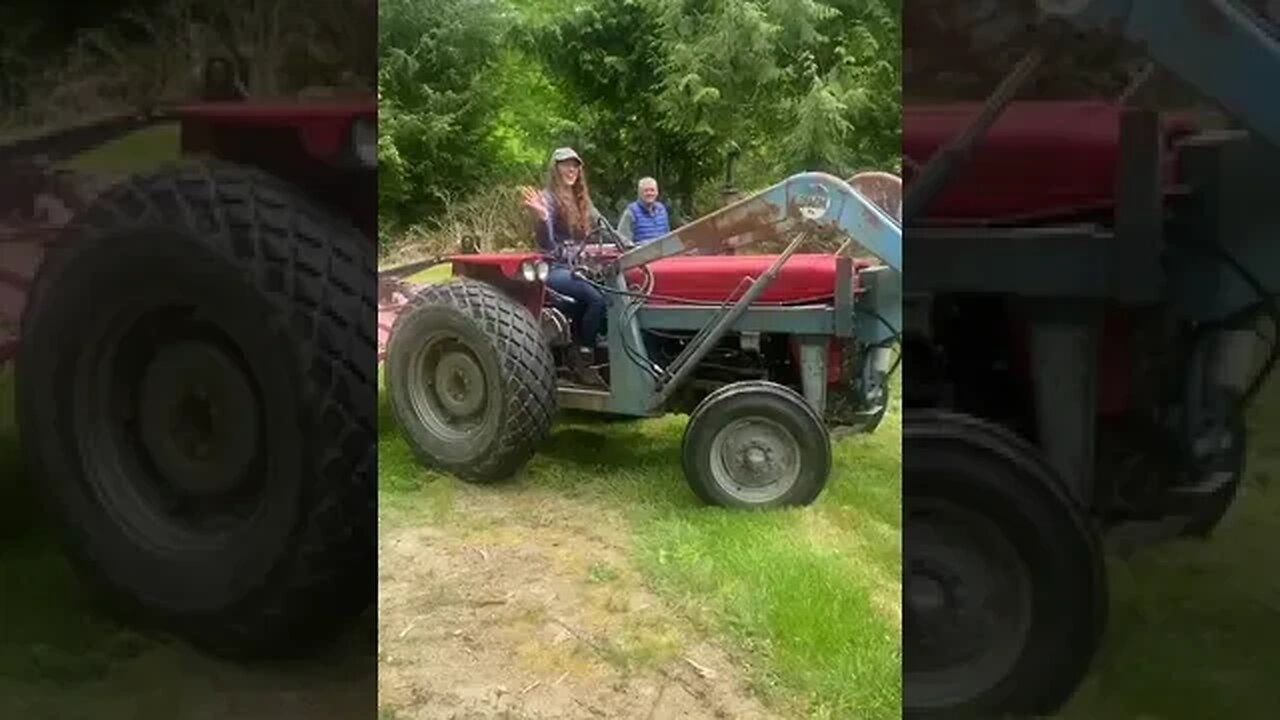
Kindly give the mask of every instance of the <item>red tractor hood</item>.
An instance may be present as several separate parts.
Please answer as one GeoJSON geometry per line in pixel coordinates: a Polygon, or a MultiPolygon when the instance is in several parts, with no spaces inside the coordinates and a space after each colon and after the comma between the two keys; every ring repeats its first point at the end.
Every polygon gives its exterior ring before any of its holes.
{"type": "MultiPolygon", "coordinates": [[[[760,278],[777,258],[772,255],[740,255],[736,256],[686,256],[665,259],[648,264],[653,275],[652,304],[676,304],[680,301],[722,302],[728,298],[739,298],[747,287],[743,278],[760,278]]],[[[798,254],[792,256],[783,266],[778,276],[765,291],[757,304],[799,304],[827,302],[833,297],[836,284],[836,257],[828,254],[798,254]]],[[[634,284],[643,284],[644,276],[642,270],[631,270],[627,279],[634,284]]],[[[876,265],[873,261],[855,260],[855,267],[860,269],[876,265]]]]}
{"type": "MultiPolygon", "coordinates": [[[[738,255],[734,256],[679,256],[651,262],[647,266],[654,276],[650,304],[677,304],[681,302],[722,302],[731,297],[738,298],[747,287],[745,279],[755,279],[763,275],[776,259],[777,255],[738,255]]],[[[799,304],[828,302],[833,297],[836,284],[836,257],[829,254],[795,254],[784,264],[778,276],[765,291],[757,304],[799,304]]],[[[529,252],[461,255],[451,257],[457,274],[459,266],[495,268],[504,277],[516,277],[522,262],[540,258],[540,254],[529,252]]],[[[644,286],[645,270],[638,268],[627,272],[628,283],[634,286],[644,286]]],[[[854,267],[860,270],[878,264],[868,260],[854,260],[854,267]]],[[[617,254],[606,250],[605,255],[617,254]]],[[[859,287],[855,277],[855,290],[859,287]]]]}
{"type": "MultiPolygon", "coordinates": [[[[1108,102],[1013,102],[976,146],[967,168],[961,169],[929,210],[929,218],[936,222],[1024,222],[1110,208],[1114,201],[1116,172],[1120,153],[1119,131],[1123,107],[1108,102]]],[[[965,129],[982,107],[976,103],[907,106],[904,110],[904,154],[915,164],[923,166],[940,146],[965,129]]],[[[1164,116],[1165,146],[1198,128],[1189,117],[1164,116]]],[[[1173,186],[1173,164],[1166,165],[1166,183],[1173,186]]],[[[908,185],[914,174],[909,166],[904,179],[908,185]]]]}

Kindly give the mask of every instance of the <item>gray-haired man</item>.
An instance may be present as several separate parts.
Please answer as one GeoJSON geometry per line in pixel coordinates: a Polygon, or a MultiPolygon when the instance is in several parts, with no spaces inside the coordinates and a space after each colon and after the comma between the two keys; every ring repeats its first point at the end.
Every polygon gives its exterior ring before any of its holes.
{"type": "Polygon", "coordinates": [[[658,183],[653,177],[643,177],[637,184],[639,199],[629,204],[623,212],[618,224],[619,233],[629,241],[637,245],[643,244],[670,233],[670,223],[667,209],[664,204],[658,201],[658,183]]]}

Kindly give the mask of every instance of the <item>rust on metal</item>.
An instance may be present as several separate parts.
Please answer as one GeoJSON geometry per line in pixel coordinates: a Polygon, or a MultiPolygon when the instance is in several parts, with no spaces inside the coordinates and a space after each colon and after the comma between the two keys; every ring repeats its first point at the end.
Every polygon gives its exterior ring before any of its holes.
{"type": "Polygon", "coordinates": [[[716,247],[732,238],[751,233],[770,230],[779,220],[779,214],[775,205],[763,199],[755,199],[726,209],[702,220],[691,223],[673,232],[687,246],[702,248],[716,247]]]}
{"type": "Polygon", "coordinates": [[[848,184],[861,195],[876,205],[887,214],[901,221],[902,213],[902,182],[899,177],[891,173],[879,171],[867,171],[853,176],[847,180],[848,184]]]}
{"type": "Polygon", "coordinates": [[[557,394],[560,407],[568,409],[597,412],[604,412],[608,410],[610,393],[587,388],[561,385],[558,389],[557,394]]]}

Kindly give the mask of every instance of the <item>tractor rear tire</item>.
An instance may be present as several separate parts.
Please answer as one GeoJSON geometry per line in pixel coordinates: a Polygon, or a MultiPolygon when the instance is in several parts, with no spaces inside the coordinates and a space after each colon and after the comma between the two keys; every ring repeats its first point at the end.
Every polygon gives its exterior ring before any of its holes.
{"type": "Polygon", "coordinates": [[[465,278],[424,287],[412,298],[392,328],[387,351],[385,379],[392,413],[415,456],[425,465],[475,484],[505,480],[525,465],[548,436],[557,407],[555,363],[540,326],[528,310],[491,285],[465,278]]]}
{"type": "Polygon", "coordinates": [[[173,634],[215,654],[257,658],[296,654],[331,640],[372,603],[376,590],[376,428],[375,249],[372,240],[279,180],[251,169],[214,163],[161,170],[108,188],[67,226],[38,269],[22,321],[23,336],[16,360],[16,408],[26,464],[72,557],[108,602],[137,622],[173,634]]]}
{"type": "Polygon", "coordinates": [[[903,520],[904,526],[904,717],[925,719],[1052,715],[1070,698],[1087,672],[1106,624],[1107,594],[1102,548],[1091,520],[1032,446],[1004,428],[969,417],[931,410],[907,412],[904,424],[903,520]]]}
{"type": "Polygon", "coordinates": [[[693,492],[706,503],[734,509],[764,509],[812,504],[821,494],[828,481],[832,466],[832,444],[822,419],[801,395],[782,385],[765,381],[742,381],[721,387],[703,399],[690,416],[682,443],[683,472],[693,492]]]}

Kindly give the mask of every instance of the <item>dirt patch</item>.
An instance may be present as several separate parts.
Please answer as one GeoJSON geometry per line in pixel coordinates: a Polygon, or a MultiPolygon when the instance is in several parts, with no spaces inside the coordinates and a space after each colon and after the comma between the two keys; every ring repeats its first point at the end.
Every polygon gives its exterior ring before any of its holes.
{"type": "Polygon", "coordinates": [[[401,521],[384,523],[380,546],[380,647],[379,700],[385,715],[401,720],[507,718],[514,720],[594,720],[602,717],[648,720],[729,718],[755,720],[778,718],[750,694],[744,668],[736,667],[726,652],[699,636],[647,589],[628,563],[623,521],[594,506],[552,495],[524,492],[519,495],[467,488],[460,490],[448,523],[425,527],[401,521]]]}

